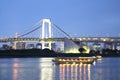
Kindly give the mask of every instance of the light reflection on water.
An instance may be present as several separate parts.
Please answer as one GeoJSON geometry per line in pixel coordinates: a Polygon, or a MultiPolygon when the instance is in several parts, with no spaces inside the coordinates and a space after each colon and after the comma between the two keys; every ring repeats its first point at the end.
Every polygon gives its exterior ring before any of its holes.
{"type": "Polygon", "coordinates": [[[40,60],[40,65],[39,63],[40,69],[40,80],[53,80],[53,78],[55,74],[55,67],[52,62],[52,59],[54,58],[43,58],[41,59],[40,60]]]}
{"type": "Polygon", "coordinates": [[[53,62],[52,61],[53,58],[2,58],[4,59],[0,59],[0,80],[119,80],[120,78],[119,73],[120,75],[120,66],[119,61],[120,63],[120,58],[104,58],[100,61],[97,61],[95,65],[91,65],[73,64],[59,64],[61,65],[56,64],[53,62]]]}
{"type": "Polygon", "coordinates": [[[90,69],[91,65],[90,64],[86,65],[85,63],[85,65],[77,64],[65,64],[67,65],[63,64],[60,64],[59,66],[60,68],[60,72],[59,70],[60,76],[60,80],[90,80],[90,76],[91,74],[90,69]]]}

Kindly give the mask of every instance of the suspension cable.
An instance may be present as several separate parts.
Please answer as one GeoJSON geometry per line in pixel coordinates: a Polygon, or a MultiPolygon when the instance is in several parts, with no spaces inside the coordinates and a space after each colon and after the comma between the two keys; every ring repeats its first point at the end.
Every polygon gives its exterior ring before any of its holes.
{"type": "Polygon", "coordinates": [[[60,26],[59,28],[56,24],[52,23],[56,28],[62,32],[69,38],[71,38],[71,36],[60,28],[60,26]]]}
{"type": "MultiPolygon", "coordinates": [[[[17,37],[22,37],[31,33],[37,30],[41,27],[43,26],[41,25],[32,30],[23,34],[17,37]]],[[[69,38],[70,38],[72,37],[63,30],[55,24],[53,23],[52,23],[56,28],[62,32],[69,38]]]]}
{"type": "Polygon", "coordinates": [[[41,27],[41,25],[39,26],[33,30],[30,31],[26,33],[19,36],[20,37],[22,37],[31,33],[35,31],[41,27]]]}

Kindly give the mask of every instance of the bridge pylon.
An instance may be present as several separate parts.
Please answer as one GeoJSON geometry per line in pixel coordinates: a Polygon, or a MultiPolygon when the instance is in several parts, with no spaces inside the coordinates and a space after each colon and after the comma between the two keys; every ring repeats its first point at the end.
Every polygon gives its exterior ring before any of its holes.
{"type": "Polygon", "coordinates": [[[42,37],[40,37],[44,40],[42,42],[41,40],[42,48],[42,49],[49,48],[51,51],[51,42],[45,42],[44,39],[51,38],[52,38],[52,34],[51,27],[52,23],[51,25],[51,20],[49,19],[42,19],[42,37]]]}

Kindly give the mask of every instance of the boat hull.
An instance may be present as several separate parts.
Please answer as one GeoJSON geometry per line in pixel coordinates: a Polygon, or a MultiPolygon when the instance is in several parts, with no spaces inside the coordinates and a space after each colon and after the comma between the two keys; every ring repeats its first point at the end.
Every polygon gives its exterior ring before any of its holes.
{"type": "Polygon", "coordinates": [[[75,58],[57,58],[53,61],[56,62],[58,64],[93,64],[94,60],[95,62],[95,57],[77,57],[75,58]]]}

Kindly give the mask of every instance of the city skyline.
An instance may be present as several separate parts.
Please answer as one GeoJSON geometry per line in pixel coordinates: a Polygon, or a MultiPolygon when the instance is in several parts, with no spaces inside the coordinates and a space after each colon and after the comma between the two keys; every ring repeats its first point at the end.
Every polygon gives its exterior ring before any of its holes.
{"type": "Polygon", "coordinates": [[[119,0],[99,0],[101,1],[96,0],[88,1],[90,0],[83,1],[85,0],[68,1],[70,0],[62,0],[58,1],[54,0],[49,1],[45,0],[19,0],[21,1],[15,0],[3,0],[5,1],[0,1],[0,23],[1,27],[0,32],[0,37],[7,37],[15,35],[16,32],[20,33],[31,28],[32,26],[40,20],[44,18],[49,18],[53,21],[52,22],[56,24],[62,29],[70,35],[74,37],[91,36],[120,36],[120,30],[119,32],[120,26],[120,4],[119,6],[120,2],[119,0]]]}

